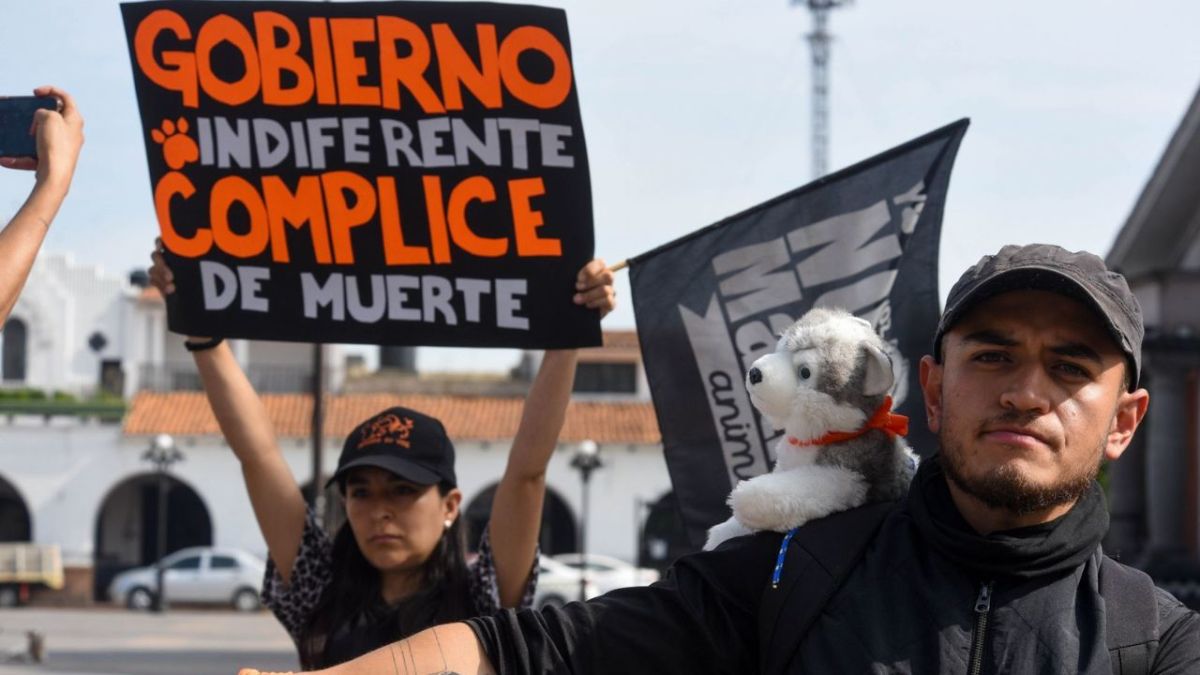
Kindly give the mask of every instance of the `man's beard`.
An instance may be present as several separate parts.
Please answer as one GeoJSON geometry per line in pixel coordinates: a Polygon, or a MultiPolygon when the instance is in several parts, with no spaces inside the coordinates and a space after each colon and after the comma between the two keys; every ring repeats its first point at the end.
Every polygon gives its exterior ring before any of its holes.
{"type": "Polygon", "coordinates": [[[1031,481],[1016,467],[1011,464],[1005,464],[982,475],[974,475],[969,471],[963,447],[950,441],[944,434],[938,434],[941,446],[940,463],[948,479],[963,492],[977,499],[990,508],[1007,511],[1016,515],[1026,515],[1048,510],[1055,507],[1076,502],[1087,493],[1098,474],[1104,445],[1103,440],[1095,453],[1095,460],[1049,485],[1042,486],[1031,481]]]}

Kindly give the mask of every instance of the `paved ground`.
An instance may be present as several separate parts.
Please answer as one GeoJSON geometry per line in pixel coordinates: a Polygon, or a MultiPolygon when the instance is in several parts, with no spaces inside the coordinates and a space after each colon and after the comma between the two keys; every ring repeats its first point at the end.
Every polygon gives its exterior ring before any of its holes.
{"type": "Polygon", "coordinates": [[[13,610],[0,610],[0,673],[15,675],[65,674],[80,675],[122,674],[129,675],[231,675],[242,666],[276,670],[297,669],[293,645],[285,632],[268,612],[242,614],[230,611],[183,610],[173,609],[162,615],[133,612],[122,609],[61,610],[24,608],[13,610]],[[47,661],[40,665],[23,664],[13,660],[14,655],[25,651],[27,629],[42,632],[46,637],[47,661]]]}

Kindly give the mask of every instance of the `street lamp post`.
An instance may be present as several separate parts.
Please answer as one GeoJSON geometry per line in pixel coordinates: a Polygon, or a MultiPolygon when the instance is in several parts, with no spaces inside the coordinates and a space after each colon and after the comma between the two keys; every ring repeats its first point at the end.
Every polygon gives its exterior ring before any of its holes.
{"type": "Polygon", "coordinates": [[[156,588],[152,610],[159,612],[164,611],[166,604],[164,590],[164,572],[162,561],[166,554],[167,523],[168,515],[167,501],[169,482],[168,471],[173,464],[184,459],[182,451],[177,448],[173,437],[167,434],[158,434],[152,441],[150,446],[143,455],[142,459],[154,465],[157,474],[158,494],[157,498],[156,573],[156,588]]]}
{"type": "Polygon", "coordinates": [[[593,441],[589,439],[580,441],[570,465],[579,470],[581,478],[581,513],[578,548],[581,557],[579,599],[581,602],[587,600],[588,565],[586,545],[587,528],[589,520],[589,485],[592,472],[601,467],[603,463],[599,456],[599,446],[593,441]]]}

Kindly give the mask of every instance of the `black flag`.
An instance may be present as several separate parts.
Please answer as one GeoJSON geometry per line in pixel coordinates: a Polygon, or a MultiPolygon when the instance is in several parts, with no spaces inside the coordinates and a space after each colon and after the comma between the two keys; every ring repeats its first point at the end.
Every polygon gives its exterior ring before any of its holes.
{"type": "Polygon", "coordinates": [[[725,500],[735,483],[769,470],[779,434],[754,411],[744,387],[744,372],[755,359],[773,350],[780,332],[813,306],[837,306],[870,320],[889,345],[898,374],[893,394],[898,410],[912,419],[909,443],[918,451],[929,453],[935,441],[924,423],[917,364],[928,351],[939,314],[937,263],[942,214],[953,161],[969,122],[964,119],[632,259],[631,280],[638,333],[677,502],[692,541],[702,543],[706,529],[730,516],[725,500]]]}

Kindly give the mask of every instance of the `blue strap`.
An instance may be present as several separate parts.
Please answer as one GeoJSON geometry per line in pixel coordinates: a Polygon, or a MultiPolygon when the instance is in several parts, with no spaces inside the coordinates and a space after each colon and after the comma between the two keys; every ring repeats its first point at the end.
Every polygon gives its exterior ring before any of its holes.
{"type": "Polygon", "coordinates": [[[772,588],[778,588],[787,551],[789,545],[798,528],[793,528],[787,532],[782,540],[773,572],[772,579],[772,588]]]}

